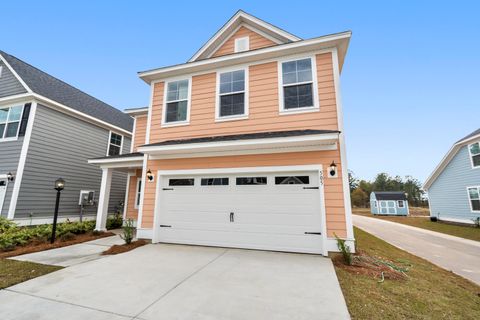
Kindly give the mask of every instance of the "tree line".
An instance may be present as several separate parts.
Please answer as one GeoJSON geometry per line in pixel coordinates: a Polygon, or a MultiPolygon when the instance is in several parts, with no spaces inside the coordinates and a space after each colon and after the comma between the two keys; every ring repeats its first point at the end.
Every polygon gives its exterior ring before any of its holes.
{"type": "Polygon", "coordinates": [[[369,198],[372,191],[401,191],[407,194],[407,199],[411,207],[412,206],[428,206],[428,202],[425,196],[425,192],[422,190],[420,181],[410,176],[406,176],[403,178],[399,176],[392,177],[386,173],[381,173],[377,174],[373,181],[361,180],[356,178],[353,172],[349,171],[349,181],[352,205],[355,207],[369,208],[370,204],[369,198]]]}

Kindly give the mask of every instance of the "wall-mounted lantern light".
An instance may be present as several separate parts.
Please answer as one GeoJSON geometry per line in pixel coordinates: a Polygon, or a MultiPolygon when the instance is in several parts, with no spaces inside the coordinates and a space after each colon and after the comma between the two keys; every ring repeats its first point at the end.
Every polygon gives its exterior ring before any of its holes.
{"type": "Polygon", "coordinates": [[[63,190],[65,186],[65,182],[66,181],[61,178],[59,178],[55,181],[55,185],[54,189],[57,190],[56,201],[54,214],[54,218],[52,228],[51,243],[53,244],[55,240],[58,215],[60,196],[62,190],[63,190]]]}
{"type": "Polygon", "coordinates": [[[336,177],[337,175],[337,164],[336,166],[335,161],[332,161],[332,162],[329,167],[328,170],[328,174],[329,172],[328,176],[331,177],[336,177]]]}
{"type": "Polygon", "coordinates": [[[149,169],[146,174],[147,179],[150,183],[151,182],[154,180],[154,176],[151,171],[150,169],[149,169]]]}
{"type": "Polygon", "coordinates": [[[11,182],[14,181],[14,176],[10,171],[7,175],[7,180],[11,182]]]}

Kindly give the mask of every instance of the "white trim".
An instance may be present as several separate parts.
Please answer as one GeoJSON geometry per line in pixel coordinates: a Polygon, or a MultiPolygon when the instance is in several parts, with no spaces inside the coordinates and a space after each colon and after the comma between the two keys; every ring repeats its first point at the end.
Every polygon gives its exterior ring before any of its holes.
{"type": "MultiPolygon", "coordinates": [[[[174,78],[166,80],[164,84],[164,93],[162,109],[162,114],[161,127],[171,127],[176,126],[189,125],[190,121],[191,98],[192,86],[192,77],[191,76],[187,77],[179,78],[174,78]],[[186,120],[178,121],[166,122],[167,109],[167,105],[168,85],[169,83],[181,81],[185,81],[186,80],[188,81],[187,98],[187,107],[186,120]]],[[[184,101],[184,99],[180,100],[176,100],[168,102],[169,103],[175,102],[184,101]]]]}
{"type": "Polygon", "coordinates": [[[136,237],[138,239],[152,239],[153,237],[153,230],[150,228],[138,228],[139,224],[137,222],[136,237]]]}
{"type": "Polygon", "coordinates": [[[243,37],[235,38],[234,41],[234,53],[242,52],[250,50],[250,38],[249,36],[245,36],[243,37]],[[239,48],[243,41],[244,41],[246,45],[244,50],[242,50],[239,48]]]}
{"type": "MultiPolygon", "coordinates": [[[[2,76],[3,70],[3,66],[0,66],[0,79],[2,76]]],[[[0,207],[0,209],[1,209],[1,208],[0,207]]]]}
{"type": "Polygon", "coordinates": [[[0,106],[0,109],[8,109],[8,110],[5,122],[0,124],[5,124],[4,130],[2,134],[2,136],[0,136],[0,142],[14,141],[18,140],[19,133],[22,121],[26,103],[22,103],[18,102],[19,103],[14,103],[7,106],[0,106]],[[12,123],[18,123],[17,131],[14,137],[7,137],[3,138],[7,132],[8,125],[12,123]],[[19,120],[11,121],[9,121],[9,117],[10,115],[11,109],[17,107],[21,107],[21,111],[19,120]]]}
{"type": "Polygon", "coordinates": [[[135,199],[134,208],[138,210],[139,204],[137,204],[139,199],[139,194],[141,198],[141,189],[140,192],[138,190],[139,184],[143,181],[142,178],[138,178],[137,176],[137,179],[135,191],[135,199]]]}
{"type": "Polygon", "coordinates": [[[34,122],[37,108],[37,102],[33,101],[31,107],[29,117],[27,124],[26,130],[18,163],[17,171],[11,196],[10,201],[10,205],[8,213],[8,219],[13,219],[14,217],[21,184],[25,167],[26,159],[29,146],[31,139],[33,127],[34,122]]]}
{"type": "Polygon", "coordinates": [[[292,56],[279,59],[277,63],[278,81],[279,115],[294,114],[309,112],[315,112],[320,111],[320,104],[318,90],[318,79],[316,64],[316,55],[303,55],[298,56],[292,56]],[[311,81],[301,82],[286,85],[287,86],[295,86],[303,84],[312,84],[313,101],[313,105],[311,106],[299,108],[287,109],[284,108],[284,100],[283,91],[284,87],[283,80],[283,69],[282,64],[287,62],[291,62],[305,59],[311,59],[311,67],[312,79],[311,81]]]}
{"type": "Polygon", "coordinates": [[[135,133],[136,129],[137,117],[134,117],[134,122],[132,132],[131,144],[130,149],[130,153],[133,153],[135,140],[136,132],[135,133]]]}
{"type": "Polygon", "coordinates": [[[138,75],[141,79],[148,83],[182,75],[200,72],[206,73],[206,71],[229,66],[234,65],[250,63],[257,63],[262,60],[278,59],[290,55],[298,55],[304,53],[325,50],[330,50],[337,46],[341,46],[343,55],[346,51],[346,47],[351,36],[351,32],[344,32],[337,34],[324,36],[317,38],[290,43],[282,45],[253,50],[248,51],[231,55],[222,56],[209,59],[160,68],[139,72],[138,75]]]}
{"type": "Polygon", "coordinates": [[[148,107],[144,107],[146,108],[127,109],[124,110],[124,113],[131,115],[133,117],[137,116],[146,115],[148,112],[148,107]]]}
{"type": "Polygon", "coordinates": [[[0,180],[5,180],[6,182],[5,187],[5,191],[3,195],[4,196],[0,196],[0,217],[2,211],[5,199],[8,188],[9,182],[7,175],[8,174],[0,174],[0,180]]]}
{"type": "Polygon", "coordinates": [[[215,122],[231,121],[248,119],[249,115],[249,65],[244,66],[239,66],[227,68],[219,69],[216,73],[216,82],[215,105],[215,122]],[[228,93],[223,95],[229,95],[239,93],[244,93],[244,113],[238,115],[226,116],[220,117],[220,79],[221,74],[231,72],[244,70],[244,90],[242,91],[228,93]]]}
{"type": "Polygon", "coordinates": [[[110,168],[102,168],[102,175],[98,201],[97,213],[95,230],[100,231],[106,231],[106,224],[108,213],[109,200],[110,200],[111,185],[113,174],[113,170],[110,168]]]}
{"type": "Polygon", "coordinates": [[[0,107],[7,106],[18,103],[23,103],[26,101],[31,101],[32,98],[33,100],[33,95],[30,93],[23,93],[25,94],[21,94],[4,97],[0,98],[0,107]]]}
{"type": "Polygon", "coordinates": [[[134,157],[129,157],[111,158],[91,159],[87,160],[89,164],[102,164],[119,163],[123,163],[143,161],[143,156],[136,156],[134,157]]]}
{"type": "MultiPolygon", "coordinates": [[[[469,202],[470,210],[473,213],[479,213],[480,211],[480,210],[474,210],[471,202],[472,202],[472,199],[470,197],[469,189],[477,189],[477,193],[479,194],[479,198],[478,200],[480,201],[480,186],[467,186],[466,188],[467,194],[467,198],[469,202]]],[[[473,200],[477,200],[478,199],[473,199],[473,200]]]]}
{"type": "Polygon", "coordinates": [[[480,153],[476,155],[474,155],[471,153],[471,149],[470,147],[475,144],[479,144],[479,149],[480,147],[480,141],[476,141],[471,143],[467,145],[467,147],[470,158],[471,165],[472,169],[480,169],[480,165],[476,166],[474,164],[473,157],[475,156],[479,156],[480,158],[480,153]]]}
{"type": "MultiPolygon", "coordinates": [[[[19,226],[41,225],[46,224],[52,224],[53,220],[53,215],[49,217],[35,218],[36,217],[28,218],[22,218],[14,219],[13,222],[14,222],[19,226]]],[[[79,216],[77,213],[76,215],[66,216],[59,216],[57,221],[58,223],[62,223],[67,222],[67,220],[72,222],[75,221],[79,221],[79,216]]],[[[89,214],[87,215],[83,215],[83,218],[82,216],[83,221],[91,221],[96,219],[96,215],[89,214]]]]}
{"type": "Polygon", "coordinates": [[[348,166],[346,150],[345,134],[344,129],[343,108],[341,95],[340,78],[340,68],[338,60],[338,49],[334,47],[332,54],[332,60],[334,79],[336,104],[337,108],[337,115],[338,129],[340,132],[339,137],[341,166],[342,170],[342,181],[344,200],[345,213],[347,233],[347,238],[354,239],[352,212],[350,192],[348,176],[348,166]]]}
{"type": "Polygon", "coordinates": [[[7,67],[14,76],[21,84],[26,90],[29,93],[33,93],[33,92],[20,76],[17,73],[14,69],[14,68],[10,66],[10,65],[2,55],[1,53],[0,55],[0,59],[7,67]]]}
{"type": "Polygon", "coordinates": [[[125,222],[126,219],[127,210],[128,204],[128,198],[129,194],[130,180],[132,176],[136,176],[136,174],[129,172],[127,175],[127,179],[125,196],[124,203],[123,213],[123,217],[122,217],[125,222]]]}
{"type": "MultiPolygon", "coordinates": [[[[146,183],[143,183],[142,186],[141,191],[140,206],[138,210],[138,213],[137,226],[140,227],[142,226],[143,213],[144,205],[144,201],[145,189],[146,183]]],[[[146,175],[148,163],[148,154],[145,154],[143,158],[142,175],[141,179],[144,181],[147,181],[146,175]]],[[[137,227],[137,231],[138,233],[138,229],[137,227]]]]}
{"type": "MultiPolygon", "coordinates": [[[[241,20],[240,25],[249,23],[252,24],[256,24],[268,30],[282,38],[286,39],[288,41],[298,41],[302,39],[297,37],[296,36],[270,24],[255,17],[240,10],[234,15],[234,16],[205,43],[187,62],[191,62],[196,60],[203,54],[210,49],[212,45],[234,25],[237,21],[241,20]]],[[[235,31],[230,31],[229,34],[224,38],[228,39],[235,31]]],[[[214,48],[218,49],[219,45],[214,48]]]]}

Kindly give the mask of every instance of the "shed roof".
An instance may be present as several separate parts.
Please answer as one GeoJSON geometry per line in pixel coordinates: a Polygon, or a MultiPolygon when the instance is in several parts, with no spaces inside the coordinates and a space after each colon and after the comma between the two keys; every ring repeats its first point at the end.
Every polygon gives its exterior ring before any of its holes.
{"type": "Polygon", "coordinates": [[[406,194],[403,192],[392,191],[388,192],[384,191],[378,192],[374,191],[373,193],[374,193],[377,200],[407,200],[406,194]]]}

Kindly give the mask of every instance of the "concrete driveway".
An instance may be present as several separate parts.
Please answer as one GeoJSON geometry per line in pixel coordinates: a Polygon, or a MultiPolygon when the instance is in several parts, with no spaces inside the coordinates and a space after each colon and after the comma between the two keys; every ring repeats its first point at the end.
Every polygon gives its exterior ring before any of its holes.
{"type": "Polygon", "coordinates": [[[402,249],[427,260],[447,270],[449,270],[470,280],[479,285],[480,285],[480,242],[475,241],[452,236],[432,231],[392,222],[358,215],[353,215],[353,219],[354,225],[402,249]]]}
{"type": "Polygon", "coordinates": [[[219,248],[157,244],[142,247],[127,253],[78,264],[0,291],[0,319],[86,319],[90,320],[103,319],[302,319],[350,319],[331,260],[321,256],[219,248]]]}

